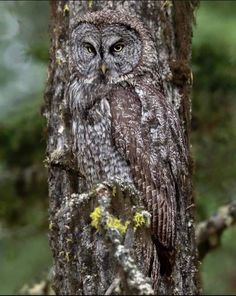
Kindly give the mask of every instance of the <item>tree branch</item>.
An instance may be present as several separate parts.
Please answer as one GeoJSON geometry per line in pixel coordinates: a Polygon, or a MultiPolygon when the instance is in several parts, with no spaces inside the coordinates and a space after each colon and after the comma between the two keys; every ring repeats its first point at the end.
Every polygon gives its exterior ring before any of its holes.
{"type": "MultiPolygon", "coordinates": [[[[72,194],[66,197],[60,209],[57,214],[57,218],[58,224],[64,223],[64,229],[70,229],[72,225],[71,221],[80,217],[78,213],[84,206],[88,211],[84,216],[86,220],[90,217],[90,222],[86,227],[91,228],[94,235],[99,237],[102,245],[109,250],[111,262],[116,262],[116,268],[115,277],[112,283],[108,288],[105,295],[110,295],[114,292],[117,294],[123,293],[131,295],[154,295],[150,278],[146,277],[140,269],[132,255],[133,249],[137,240],[137,233],[146,231],[150,224],[150,214],[145,210],[141,204],[141,200],[137,199],[137,193],[134,188],[127,184],[116,179],[111,181],[98,184],[91,189],[88,193],[78,194],[72,194]],[[114,199],[119,205],[123,204],[122,213],[118,214],[114,206],[114,199]],[[128,210],[127,203],[131,205],[132,210],[128,210]]],[[[72,261],[69,250],[60,252],[60,255],[64,256],[67,262],[72,261]]],[[[52,230],[56,226],[52,224],[48,227],[52,230]]],[[[87,256],[91,258],[94,254],[90,253],[87,256]]],[[[81,229],[85,227],[85,225],[81,225],[81,229]]]]}
{"type": "Polygon", "coordinates": [[[214,215],[207,220],[199,223],[196,228],[196,237],[199,253],[199,259],[202,260],[208,252],[216,248],[220,245],[221,238],[223,231],[227,229],[236,223],[236,200],[227,205],[220,207],[215,215],[214,215]]]}

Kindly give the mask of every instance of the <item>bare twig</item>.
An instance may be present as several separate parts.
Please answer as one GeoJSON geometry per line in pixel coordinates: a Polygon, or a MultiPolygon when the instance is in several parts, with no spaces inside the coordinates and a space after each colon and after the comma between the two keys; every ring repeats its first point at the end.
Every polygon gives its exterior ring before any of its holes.
{"type": "Polygon", "coordinates": [[[220,207],[216,214],[211,217],[207,220],[199,223],[196,228],[196,237],[198,246],[199,254],[199,259],[203,259],[206,254],[210,251],[216,248],[220,245],[220,241],[224,230],[225,230],[236,223],[236,200],[227,205],[220,207]]]}

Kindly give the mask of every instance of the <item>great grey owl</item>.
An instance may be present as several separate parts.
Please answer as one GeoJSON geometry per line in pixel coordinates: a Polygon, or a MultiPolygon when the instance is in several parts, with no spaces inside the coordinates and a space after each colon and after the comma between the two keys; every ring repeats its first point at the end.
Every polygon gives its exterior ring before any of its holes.
{"type": "MultiPolygon", "coordinates": [[[[76,119],[72,124],[72,132],[76,140],[73,148],[78,158],[78,166],[85,176],[88,188],[99,182],[117,177],[134,185],[137,190],[143,195],[147,209],[151,214],[151,230],[153,239],[159,250],[171,251],[175,247],[176,229],[176,200],[178,196],[176,184],[182,173],[183,162],[185,162],[184,139],[179,118],[172,105],[165,96],[158,71],[157,50],[150,34],[141,21],[135,17],[114,11],[102,11],[90,13],[79,19],[78,24],[71,30],[71,40],[69,57],[70,83],[68,89],[68,95],[71,112],[76,119]]],[[[160,259],[162,274],[168,273],[168,258],[160,259]]]]}

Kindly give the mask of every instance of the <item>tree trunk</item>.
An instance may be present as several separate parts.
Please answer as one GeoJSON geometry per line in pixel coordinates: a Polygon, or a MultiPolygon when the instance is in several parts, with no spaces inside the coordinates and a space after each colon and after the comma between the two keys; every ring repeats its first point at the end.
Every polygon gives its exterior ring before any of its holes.
{"type": "MultiPolygon", "coordinates": [[[[131,206],[142,209],[142,201],[138,201],[133,198],[133,193],[128,194],[126,188],[122,191],[116,184],[99,185],[90,193],[81,195],[85,189],[83,177],[75,166],[77,156],[72,154],[70,148],[73,141],[70,124],[70,116],[65,101],[65,91],[69,80],[68,53],[70,30],[82,15],[89,11],[95,11],[107,8],[112,9],[124,9],[129,13],[136,15],[149,27],[157,46],[160,68],[166,91],[173,104],[173,108],[177,110],[184,126],[190,161],[189,143],[191,110],[190,93],[192,80],[190,67],[192,27],[194,9],[197,1],[115,0],[87,0],[83,1],[51,1],[51,47],[47,89],[45,95],[45,109],[44,113],[47,119],[48,131],[47,161],[49,170],[50,224],[50,243],[54,260],[53,285],[57,294],[163,294],[199,294],[199,283],[197,253],[195,238],[194,203],[191,178],[192,170],[190,165],[188,177],[184,179],[181,185],[184,189],[181,198],[177,202],[177,222],[176,257],[173,271],[170,277],[159,275],[159,269],[147,272],[143,256],[153,248],[150,238],[145,235],[145,230],[137,231],[138,235],[132,231],[128,231],[124,240],[115,233],[103,228],[103,221],[108,215],[111,207],[113,212],[126,211],[129,217],[131,206]],[[112,197],[115,193],[118,206],[114,205],[112,197]]],[[[121,228],[126,226],[116,220],[116,226],[122,233],[121,228]]]]}

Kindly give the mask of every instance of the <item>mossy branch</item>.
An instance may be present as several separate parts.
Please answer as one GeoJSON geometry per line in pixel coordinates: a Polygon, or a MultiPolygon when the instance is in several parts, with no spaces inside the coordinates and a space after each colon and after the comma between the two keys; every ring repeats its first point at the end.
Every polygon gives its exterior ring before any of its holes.
{"type": "MultiPolygon", "coordinates": [[[[90,226],[98,231],[102,234],[104,241],[110,245],[110,249],[114,258],[120,267],[119,271],[104,295],[120,294],[124,293],[142,295],[154,295],[149,278],[145,277],[139,270],[134,260],[131,255],[131,248],[126,246],[127,236],[133,236],[136,230],[143,227],[148,227],[150,218],[150,214],[146,211],[138,210],[130,217],[130,221],[125,222],[111,214],[110,210],[112,199],[116,198],[117,191],[117,181],[109,184],[98,184],[90,192],[83,194],[72,194],[65,202],[63,207],[58,214],[58,218],[66,217],[65,221],[68,223],[72,216],[75,209],[81,207],[88,205],[93,198],[97,199],[98,204],[90,214],[91,221],[90,226]]],[[[204,259],[208,252],[220,246],[221,237],[224,231],[230,227],[236,224],[236,200],[227,205],[223,206],[218,209],[217,213],[205,221],[199,223],[196,227],[196,236],[198,247],[200,260],[204,259]]],[[[47,287],[47,294],[53,295],[51,284],[51,275],[49,279],[40,282],[31,287],[25,285],[18,294],[34,295],[36,290],[45,295],[45,287],[47,287]]],[[[124,190],[126,185],[120,185],[124,190]]],[[[49,228],[53,228],[52,224],[49,228]]]]}
{"type": "Polygon", "coordinates": [[[112,283],[106,292],[106,296],[115,292],[115,294],[143,295],[153,295],[154,292],[152,288],[151,279],[145,276],[139,269],[132,255],[132,250],[134,246],[136,233],[144,228],[149,228],[150,222],[150,215],[142,206],[139,198],[136,196],[137,192],[127,184],[124,183],[119,180],[113,180],[110,182],[103,183],[95,185],[88,193],[80,194],[75,194],[65,197],[64,202],[60,210],[57,214],[57,219],[58,223],[65,221],[66,226],[69,230],[71,221],[75,218],[76,211],[84,207],[92,209],[89,215],[91,219],[89,225],[95,233],[99,233],[99,238],[107,247],[111,256],[111,261],[115,261],[118,268],[112,283]],[[123,204],[123,208],[116,209],[114,204],[123,204]]]}

